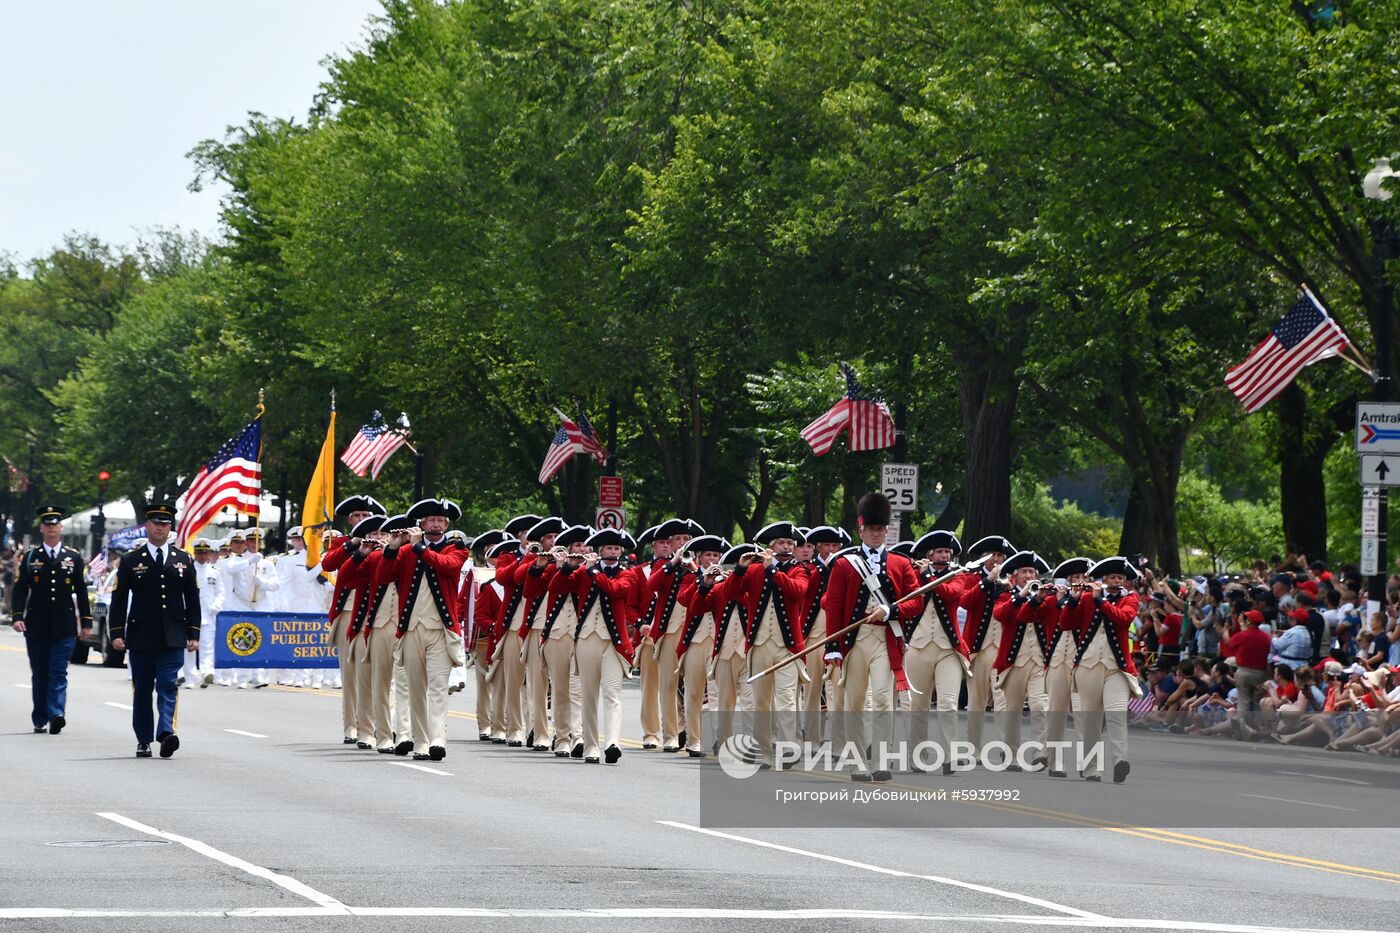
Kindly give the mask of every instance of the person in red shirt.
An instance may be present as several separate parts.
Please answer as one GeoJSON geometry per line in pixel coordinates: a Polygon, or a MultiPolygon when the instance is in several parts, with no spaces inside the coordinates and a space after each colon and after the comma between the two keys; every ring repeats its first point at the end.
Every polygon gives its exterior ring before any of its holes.
{"type": "Polygon", "coordinates": [[[1236,662],[1236,684],[1238,691],[1237,708],[1248,717],[1257,715],[1259,707],[1259,696],[1261,687],[1268,674],[1266,661],[1273,642],[1269,633],[1259,628],[1264,622],[1263,614],[1257,610],[1249,610],[1242,614],[1242,630],[1229,638],[1222,649],[1224,657],[1234,657],[1236,662]]]}

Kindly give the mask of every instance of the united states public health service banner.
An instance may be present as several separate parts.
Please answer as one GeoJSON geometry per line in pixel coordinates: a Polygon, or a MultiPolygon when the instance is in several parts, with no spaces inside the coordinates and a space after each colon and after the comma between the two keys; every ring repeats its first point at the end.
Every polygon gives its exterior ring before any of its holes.
{"type": "Polygon", "coordinates": [[[318,613],[250,612],[219,612],[216,617],[215,668],[290,669],[333,668],[338,667],[338,659],[331,635],[331,625],[326,616],[318,613]]]}

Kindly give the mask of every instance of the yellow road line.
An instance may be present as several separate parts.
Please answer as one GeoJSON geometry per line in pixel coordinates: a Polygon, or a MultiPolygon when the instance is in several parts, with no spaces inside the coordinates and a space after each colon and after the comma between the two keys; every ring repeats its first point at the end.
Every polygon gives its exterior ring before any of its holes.
{"type": "Polygon", "coordinates": [[[0,651],[3,651],[19,653],[26,653],[24,649],[7,645],[0,645],[0,651]]]}

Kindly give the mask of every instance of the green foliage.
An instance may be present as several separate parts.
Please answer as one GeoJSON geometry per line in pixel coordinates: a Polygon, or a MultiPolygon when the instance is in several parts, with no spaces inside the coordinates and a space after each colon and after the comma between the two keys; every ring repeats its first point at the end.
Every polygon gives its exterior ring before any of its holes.
{"type": "Polygon", "coordinates": [[[1116,553],[1121,529],[1119,522],[1080,510],[1074,503],[1053,501],[1047,484],[1018,476],[1012,487],[1013,520],[1009,534],[1011,541],[1019,547],[1035,550],[1053,566],[1069,557],[1086,556],[1096,559],[1116,553]]]}
{"type": "Polygon", "coordinates": [[[1271,502],[1229,501],[1223,497],[1219,486],[1208,479],[1189,473],[1182,477],[1179,489],[1179,518],[1186,569],[1213,573],[1246,566],[1255,560],[1283,553],[1283,534],[1278,508],[1271,502]]]}

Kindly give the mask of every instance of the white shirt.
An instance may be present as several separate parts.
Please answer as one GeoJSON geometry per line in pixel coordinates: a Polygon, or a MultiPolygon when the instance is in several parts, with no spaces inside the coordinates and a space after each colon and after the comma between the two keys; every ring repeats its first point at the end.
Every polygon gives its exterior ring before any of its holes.
{"type": "Polygon", "coordinates": [[[165,563],[168,556],[165,552],[168,545],[163,545],[158,547],[148,543],[147,546],[148,553],[152,559],[162,564],[165,563]]]}
{"type": "Polygon", "coordinates": [[[872,549],[862,544],[862,552],[872,573],[880,573],[881,556],[884,550],[883,546],[876,549],[872,549]]]}

